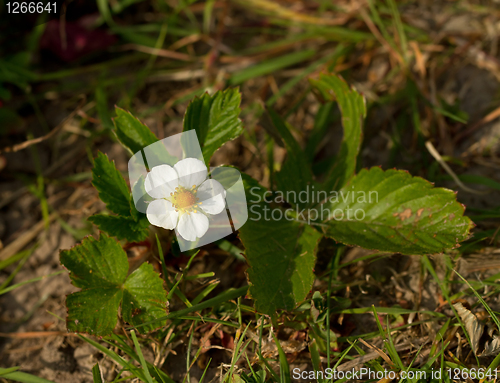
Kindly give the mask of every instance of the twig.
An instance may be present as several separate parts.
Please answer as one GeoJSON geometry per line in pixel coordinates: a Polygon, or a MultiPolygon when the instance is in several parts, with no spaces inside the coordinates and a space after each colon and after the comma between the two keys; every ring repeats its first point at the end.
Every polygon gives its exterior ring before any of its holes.
{"type": "Polygon", "coordinates": [[[494,120],[499,117],[500,117],[500,107],[498,107],[466,130],[457,134],[457,135],[454,140],[455,142],[456,143],[460,141],[465,137],[469,135],[478,129],[485,124],[490,122],[494,120]]]}
{"type": "Polygon", "coordinates": [[[463,184],[461,181],[453,171],[448,165],[442,158],[433,145],[430,141],[426,141],[425,145],[429,152],[453,179],[460,188],[472,194],[483,195],[490,193],[490,191],[480,191],[472,189],[463,184]]]}
{"type": "Polygon", "coordinates": [[[135,44],[126,44],[121,47],[124,50],[133,50],[153,55],[168,58],[184,61],[193,61],[197,59],[196,57],[193,57],[187,54],[182,53],[170,50],[153,48],[141,45],[135,44]]]}
{"type": "Polygon", "coordinates": [[[392,367],[394,366],[394,364],[387,354],[382,351],[384,350],[382,350],[376,346],[368,343],[363,339],[362,338],[358,338],[358,340],[366,346],[373,350],[381,357],[392,367]]]}
{"type": "MultiPolygon", "coordinates": [[[[38,235],[38,233],[44,229],[45,225],[45,220],[41,220],[28,231],[23,234],[0,251],[0,260],[3,260],[19,252],[23,248],[38,235]]],[[[48,222],[50,222],[57,216],[56,213],[52,213],[48,218],[48,222]]]]}
{"type": "MultiPolygon", "coordinates": [[[[348,371],[352,370],[358,366],[362,365],[364,363],[377,358],[381,356],[377,351],[372,351],[367,353],[341,365],[337,367],[337,371],[348,371]]],[[[397,345],[395,345],[395,350],[399,352],[400,351],[407,350],[413,347],[417,347],[428,342],[428,338],[427,337],[421,340],[407,341],[397,345]]]]}
{"type": "Polygon", "coordinates": [[[379,31],[366,12],[363,8],[359,8],[359,13],[370,31],[375,37],[383,47],[384,47],[392,54],[394,58],[399,61],[401,65],[405,64],[403,57],[387,42],[379,31]]]}
{"type": "Polygon", "coordinates": [[[28,147],[46,140],[54,135],[65,126],[67,122],[75,116],[79,111],[85,102],[85,96],[80,103],[75,110],[74,110],[60,123],[52,130],[44,136],[25,141],[25,142],[9,147],[0,150],[0,154],[4,153],[15,152],[25,149],[28,147]]]}
{"type": "Polygon", "coordinates": [[[66,331],[35,331],[33,332],[11,333],[0,333],[0,337],[12,338],[17,339],[27,339],[47,337],[58,336],[77,336],[77,333],[69,333],[66,331]]]}

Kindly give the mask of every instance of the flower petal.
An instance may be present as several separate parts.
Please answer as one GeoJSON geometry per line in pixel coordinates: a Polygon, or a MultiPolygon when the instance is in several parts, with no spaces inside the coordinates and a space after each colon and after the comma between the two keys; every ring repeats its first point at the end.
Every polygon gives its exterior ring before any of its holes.
{"type": "Polygon", "coordinates": [[[225,198],[226,192],[221,184],[217,181],[213,179],[208,179],[198,188],[196,196],[201,203],[200,208],[204,211],[209,214],[218,214],[222,212],[225,207],[225,198]]]}
{"type": "Polygon", "coordinates": [[[221,194],[224,199],[227,193],[221,183],[213,179],[208,179],[200,185],[197,191],[197,197],[201,201],[211,198],[220,194],[221,194]]]}
{"type": "Polygon", "coordinates": [[[175,209],[170,202],[164,199],[157,199],[148,204],[146,214],[147,218],[151,224],[160,227],[167,229],[172,230],[176,227],[178,218],[178,213],[175,209]]]}
{"type": "Polygon", "coordinates": [[[214,197],[204,200],[200,206],[200,208],[204,211],[209,214],[215,215],[220,213],[224,210],[225,206],[225,200],[222,196],[222,194],[219,194],[214,197]]]}
{"type": "Polygon", "coordinates": [[[207,168],[203,161],[193,158],[185,158],[174,165],[174,169],[175,169],[178,175],[179,179],[179,184],[186,188],[190,188],[194,185],[198,186],[206,179],[207,175],[207,168]]]}
{"type": "Polygon", "coordinates": [[[204,214],[200,213],[192,213],[188,214],[186,213],[181,215],[177,228],[178,232],[183,239],[190,241],[195,241],[197,237],[200,238],[206,233],[209,227],[209,220],[204,214]]]}
{"type": "Polygon", "coordinates": [[[211,214],[219,214],[226,207],[226,203],[224,198],[226,197],[226,192],[220,182],[213,179],[209,179],[202,183],[196,192],[196,196],[201,202],[200,208],[206,213],[211,214]]]}
{"type": "Polygon", "coordinates": [[[170,197],[170,193],[175,192],[175,188],[178,187],[178,176],[176,171],[171,166],[167,165],[158,165],[160,166],[153,167],[146,177],[145,184],[145,189],[148,194],[154,198],[163,198],[170,197]]]}

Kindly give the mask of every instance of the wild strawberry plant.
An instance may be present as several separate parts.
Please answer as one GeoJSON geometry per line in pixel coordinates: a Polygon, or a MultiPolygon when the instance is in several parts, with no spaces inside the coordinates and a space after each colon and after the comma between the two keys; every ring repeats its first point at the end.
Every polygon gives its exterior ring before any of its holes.
{"type": "MultiPolygon", "coordinates": [[[[323,74],[309,82],[321,103],[337,102],[341,112],[344,136],[334,161],[313,173],[315,146],[321,138],[319,130],[304,150],[293,136],[287,123],[272,109],[267,111],[271,136],[286,149],[288,154],[279,171],[275,172],[273,185],[268,189],[246,174],[241,174],[247,201],[248,221],[238,229],[248,266],[249,292],[255,303],[256,311],[272,316],[279,310],[291,310],[306,299],[314,281],[314,270],[318,245],[323,236],[347,245],[403,254],[435,254],[454,248],[469,237],[473,223],[464,214],[464,206],[457,202],[453,191],[441,188],[434,188],[432,184],[403,170],[362,169],[356,174],[357,159],[362,141],[362,128],[366,112],[365,99],[336,75],[323,74]],[[264,214],[271,206],[274,210],[269,217],[264,214]],[[305,192],[308,198],[295,198],[305,192]]],[[[195,98],[189,105],[184,118],[183,132],[195,130],[202,152],[202,159],[179,159],[167,152],[166,163],[151,169],[147,176],[131,186],[152,197],[146,209],[139,209],[125,180],[105,154],[99,153],[93,167],[93,184],[110,213],[94,215],[88,219],[102,231],[98,240],[88,237],[75,247],[61,252],[60,261],[69,271],[73,284],[82,290],[67,296],[68,317],[67,324],[68,330],[99,335],[111,334],[116,325],[120,311],[122,320],[144,332],[164,326],[168,304],[160,276],[148,262],[131,271],[122,244],[148,240],[150,224],[169,230],[177,228],[180,235],[189,240],[200,239],[208,229],[212,215],[219,211],[221,198],[226,197],[224,180],[206,182],[209,161],[218,148],[241,135],[244,129],[239,118],[240,95],[237,88],[195,98]],[[217,191],[205,199],[213,202],[213,207],[200,203],[198,196],[209,189],[217,191]],[[168,172],[177,175],[163,185],[155,186],[168,172]],[[189,165],[197,169],[198,177],[189,177],[189,165]],[[161,187],[162,192],[157,194],[154,187],[161,187]]],[[[158,141],[157,137],[143,124],[128,112],[117,107],[114,132],[121,144],[133,154],[158,141]]],[[[317,122],[324,118],[324,109],[319,110],[317,122]]]]}

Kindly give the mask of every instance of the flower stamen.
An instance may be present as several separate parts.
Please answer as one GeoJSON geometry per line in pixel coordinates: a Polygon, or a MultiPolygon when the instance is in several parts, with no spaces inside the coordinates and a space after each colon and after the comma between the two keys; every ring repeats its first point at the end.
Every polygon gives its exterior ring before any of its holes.
{"type": "Polygon", "coordinates": [[[171,194],[171,198],[169,199],[175,209],[180,212],[189,214],[191,212],[197,213],[196,207],[197,208],[199,204],[199,198],[196,198],[196,185],[193,185],[193,188],[187,189],[181,186],[175,188],[175,192],[171,194]]]}

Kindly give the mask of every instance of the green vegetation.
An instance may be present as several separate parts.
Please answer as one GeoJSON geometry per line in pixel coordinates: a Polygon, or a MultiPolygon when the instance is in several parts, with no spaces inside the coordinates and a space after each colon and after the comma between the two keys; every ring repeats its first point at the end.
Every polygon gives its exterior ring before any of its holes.
{"type": "MultiPolygon", "coordinates": [[[[499,83],[497,9],[492,5],[462,0],[430,6],[418,2],[370,1],[365,3],[320,1],[201,1],[99,0],[82,5],[69,4],[65,21],[47,14],[22,20],[8,17],[4,3],[0,7],[0,232],[1,309],[0,336],[9,339],[2,351],[0,380],[26,382],[94,381],[191,382],[285,382],[298,381],[349,382],[346,371],[374,371],[360,380],[413,382],[496,381],[500,350],[498,232],[498,120],[499,83]],[[250,216],[269,207],[279,219],[249,220],[237,233],[184,253],[172,231],[151,225],[145,214],[137,209],[129,187],[144,187],[145,179],[130,186],[126,167],[129,157],[159,139],[195,129],[207,166],[241,170],[250,216]],[[322,209],[332,215],[363,210],[363,218],[335,220],[312,214],[322,209]],[[327,201],[295,198],[301,191],[312,189],[329,197],[327,201]],[[47,362],[47,356],[62,354],[73,363],[47,362]],[[345,374],[328,376],[329,368],[345,374]],[[85,361],[77,356],[92,349],[85,361]]],[[[179,159],[172,155],[167,162],[172,165],[179,159]]]]}

